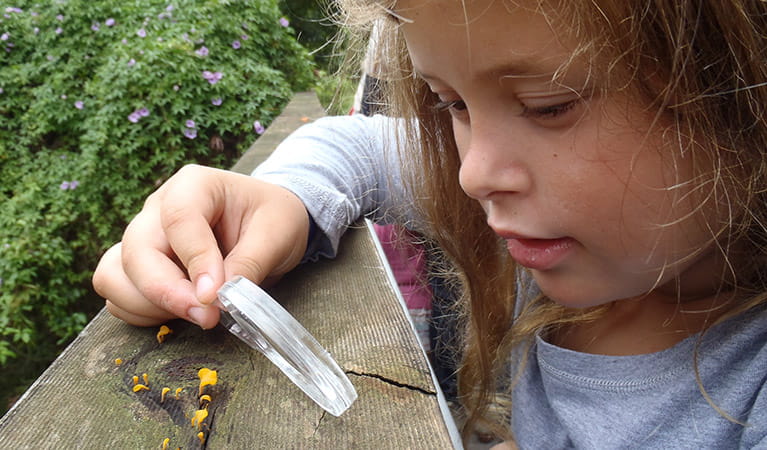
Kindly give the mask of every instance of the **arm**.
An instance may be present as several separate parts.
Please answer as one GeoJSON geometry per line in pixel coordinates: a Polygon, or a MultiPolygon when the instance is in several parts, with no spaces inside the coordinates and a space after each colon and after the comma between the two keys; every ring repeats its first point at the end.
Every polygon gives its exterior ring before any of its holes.
{"type": "Polygon", "coordinates": [[[390,209],[386,206],[395,200],[380,188],[386,184],[383,140],[374,133],[385,130],[371,125],[382,120],[340,117],[316,123],[298,132],[252,177],[196,166],[183,168],[148,198],[142,210],[129,224],[122,241],[106,252],[96,269],[93,280],[96,291],[107,299],[107,308],[117,317],[137,325],[155,325],[174,317],[185,318],[205,328],[213,327],[218,321],[218,309],[212,306],[218,289],[227,279],[242,275],[258,283],[281,276],[298,264],[306,252],[309,223],[308,208],[322,231],[320,241],[325,240],[327,254],[334,252],[340,236],[347,226],[361,215],[390,209]],[[280,183],[291,189],[273,184],[280,183]]]}
{"type": "Polygon", "coordinates": [[[254,177],[286,188],[300,198],[322,233],[310,245],[307,255],[334,256],[341,236],[348,226],[362,216],[367,216],[377,222],[394,223],[410,222],[412,218],[411,203],[403,190],[399,169],[400,165],[394,143],[399,120],[381,116],[371,117],[357,115],[323,118],[298,130],[279,145],[270,157],[252,173],[254,177]]]}

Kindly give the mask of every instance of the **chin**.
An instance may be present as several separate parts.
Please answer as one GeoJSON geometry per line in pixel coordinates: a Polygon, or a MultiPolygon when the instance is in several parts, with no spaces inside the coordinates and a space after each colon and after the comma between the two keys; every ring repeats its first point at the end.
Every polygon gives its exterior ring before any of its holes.
{"type": "Polygon", "coordinates": [[[538,286],[543,294],[556,303],[567,308],[582,309],[603,305],[624,298],[631,297],[624,292],[618,293],[611,289],[606,283],[594,280],[572,279],[565,277],[558,277],[541,274],[533,271],[533,275],[538,286]]]}

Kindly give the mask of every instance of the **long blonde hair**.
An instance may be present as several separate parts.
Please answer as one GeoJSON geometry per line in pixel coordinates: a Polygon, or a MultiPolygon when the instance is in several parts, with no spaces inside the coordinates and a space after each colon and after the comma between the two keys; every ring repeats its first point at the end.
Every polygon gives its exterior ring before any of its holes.
{"type": "MultiPolygon", "coordinates": [[[[673,118],[679,153],[694,152],[707,163],[693,181],[703,197],[713,196],[717,207],[729,212],[727,223],[710,223],[712,238],[726,257],[729,246],[736,242],[746,242],[748,267],[729,266],[730,273],[721,275],[729,290],[736,286],[741,296],[727,305],[728,313],[719,315],[719,321],[767,301],[767,197],[767,116],[767,3],[760,0],[719,0],[714,2],[686,0],[595,0],[587,1],[553,0],[536,4],[554,26],[580,44],[574,53],[588,58],[595,74],[600,74],[607,89],[632,89],[644,98],[657,115],[673,118]]],[[[568,310],[541,296],[515,318],[516,266],[485,222],[485,215],[477,203],[466,196],[457,182],[460,163],[448,114],[434,112],[438,100],[423,81],[413,76],[405,44],[392,11],[395,0],[336,0],[345,14],[341,21],[351,29],[362,29],[374,20],[384,18],[379,57],[387,60],[390,70],[387,96],[392,115],[406,118],[408,144],[401,151],[412,162],[405,167],[407,184],[429,226],[429,238],[434,240],[455,269],[453,274],[462,294],[463,326],[463,358],[459,372],[459,398],[469,413],[467,430],[482,418],[493,395],[499,390],[498,382],[508,376],[508,358],[512,348],[530,342],[533,336],[549,326],[597,317],[607,306],[589,310],[568,310]]],[[[496,429],[508,429],[507,421],[496,429]]]]}

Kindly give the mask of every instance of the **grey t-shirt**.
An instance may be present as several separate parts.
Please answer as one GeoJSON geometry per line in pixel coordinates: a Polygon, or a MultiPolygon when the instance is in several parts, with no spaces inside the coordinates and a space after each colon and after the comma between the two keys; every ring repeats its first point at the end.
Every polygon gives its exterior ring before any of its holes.
{"type": "Polygon", "coordinates": [[[619,449],[637,448],[692,449],[767,448],[767,307],[762,306],[712,328],[702,336],[695,335],[662,352],[632,356],[608,356],[575,352],[555,346],[538,337],[519,383],[513,392],[514,406],[512,425],[519,447],[525,449],[557,449],[564,448],[619,449]],[[743,424],[732,422],[707,402],[696,379],[694,365],[696,345],[700,382],[715,406],[743,424]]]}
{"type": "MultiPolygon", "coordinates": [[[[538,336],[523,374],[514,391],[512,428],[521,449],[589,448],[600,449],[649,448],[711,449],[738,448],[767,448],[767,307],[763,306],[713,327],[700,340],[693,336],[666,350],[651,354],[617,357],[574,352],[550,344],[538,336]],[[695,351],[701,384],[696,380],[694,360],[695,351]],[[702,386],[716,408],[707,402],[699,386],[702,386]],[[740,422],[729,421],[717,408],[740,422]]],[[[269,159],[253,173],[256,177],[288,188],[300,197],[320,229],[308,251],[310,257],[334,255],[341,235],[349,224],[363,215],[388,222],[415,223],[407,196],[401,188],[396,151],[388,150],[399,121],[382,117],[353,116],[322,119],[299,130],[280,145],[269,159]]]]}

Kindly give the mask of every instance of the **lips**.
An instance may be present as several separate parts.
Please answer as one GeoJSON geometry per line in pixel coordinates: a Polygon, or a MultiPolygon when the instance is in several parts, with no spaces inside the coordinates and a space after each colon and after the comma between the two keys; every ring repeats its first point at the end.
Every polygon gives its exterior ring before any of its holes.
{"type": "Polygon", "coordinates": [[[523,266],[535,270],[550,270],[560,263],[571,251],[574,246],[575,242],[574,238],[567,237],[552,239],[541,239],[519,238],[507,238],[507,247],[509,252],[513,259],[523,266]]]}

